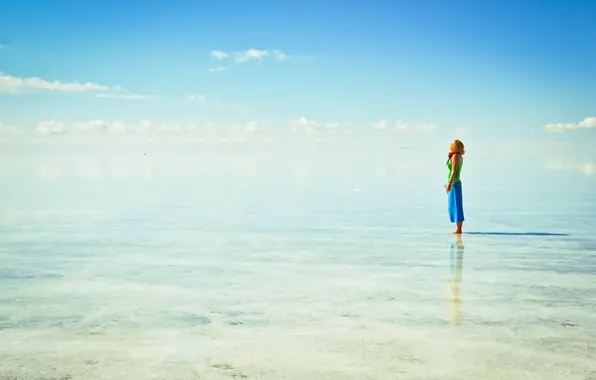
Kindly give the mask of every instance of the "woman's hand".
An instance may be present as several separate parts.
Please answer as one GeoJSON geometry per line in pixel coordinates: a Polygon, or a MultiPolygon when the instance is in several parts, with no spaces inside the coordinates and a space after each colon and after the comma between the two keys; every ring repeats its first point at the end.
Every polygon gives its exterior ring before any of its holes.
{"type": "Polygon", "coordinates": [[[446,186],[446,191],[447,193],[450,192],[452,185],[450,181],[446,186]]]}

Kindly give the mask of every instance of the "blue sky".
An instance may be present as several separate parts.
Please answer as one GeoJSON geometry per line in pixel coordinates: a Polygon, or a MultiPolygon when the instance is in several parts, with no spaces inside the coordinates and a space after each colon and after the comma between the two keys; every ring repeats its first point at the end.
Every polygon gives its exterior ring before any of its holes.
{"type": "Polygon", "coordinates": [[[560,138],[596,141],[596,104],[596,1],[343,1],[339,6],[331,2],[305,1],[63,1],[7,2],[0,13],[0,124],[30,132],[47,130],[40,124],[52,120],[62,128],[94,120],[137,126],[144,119],[163,125],[182,123],[214,123],[221,126],[259,124],[275,130],[359,128],[373,133],[374,126],[399,133],[417,132],[446,139],[463,133],[482,139],[560,138]],[[93,83],[88,87],[67,86],[74,83],[93,83]]]}

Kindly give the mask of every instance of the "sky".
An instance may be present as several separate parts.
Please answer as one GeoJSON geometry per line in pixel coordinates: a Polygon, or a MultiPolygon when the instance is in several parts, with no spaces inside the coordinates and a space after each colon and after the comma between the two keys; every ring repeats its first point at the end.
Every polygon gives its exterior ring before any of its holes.
{"type": "Polygon", "coordinates": [[[577,153],[579,162],[595,158],[592,153],[596,137],[596,2],[585,0],[413,1],[344,1],[340,3],[315,1],[220,1],[32,0],[5,2],[0,13],[0,138],[4,150],[24,150],[25,142],[35,142],[35,150],[60,140],[111,145],[125,141],[166,141],[266,144],[273,147],[280,140],[331,141],[349,148],[367,140],[366,150],[383,143],[388,148],[429,145],[443,150],[453,137],[480,144],[497,151],[493,141],[547,149],[540,142],[567,144],[567,155],[577,153]]]}

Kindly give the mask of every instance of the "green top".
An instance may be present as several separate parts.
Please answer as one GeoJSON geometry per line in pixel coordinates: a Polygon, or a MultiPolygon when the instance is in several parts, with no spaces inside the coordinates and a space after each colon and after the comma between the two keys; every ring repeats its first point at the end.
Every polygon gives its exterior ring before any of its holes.
{"type": "MultiPolygon", "coordinates": [[[[461,170],[463,165],[463,158],[460,154],[459,160],[459,164],[453,179],[453,182],[461,182],[460,177],[461,170]]],[[[452,178],[451,177],[452,171],[452,164],[450,159],[447,163],[447,168],[448,166],[449,172],[448,179],[452,178]]]]}

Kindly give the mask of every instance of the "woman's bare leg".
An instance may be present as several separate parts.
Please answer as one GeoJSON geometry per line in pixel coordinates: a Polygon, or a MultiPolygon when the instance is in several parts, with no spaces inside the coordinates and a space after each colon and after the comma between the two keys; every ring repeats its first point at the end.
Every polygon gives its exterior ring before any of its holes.
{"type": "Polygon", "coordinates": [[[456,224],[457,228],[455,232],[453,233],[456,234],[462,234],[462,228],[463,222],[457,222],[456,224]]]}

